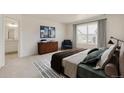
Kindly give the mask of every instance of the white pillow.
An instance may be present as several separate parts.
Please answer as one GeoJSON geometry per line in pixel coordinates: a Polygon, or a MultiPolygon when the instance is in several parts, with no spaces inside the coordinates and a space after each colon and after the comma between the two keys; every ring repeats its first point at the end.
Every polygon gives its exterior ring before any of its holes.
{"type": "Polygon", "coordinates": [[[96,68],[99,69],[103,69],[105,65],[111,58],[117,46],[117,44],[113,44],[115,45],[110,46],[110,48],[105,51],[102,55],[101,58],[97,63],[96,68]]]}
{"type": "Polygon", "coordinates": [[[119,66],[121,77],[124,77],[124,43],[122,43],[120,51],[119,60],[119,66]]]}

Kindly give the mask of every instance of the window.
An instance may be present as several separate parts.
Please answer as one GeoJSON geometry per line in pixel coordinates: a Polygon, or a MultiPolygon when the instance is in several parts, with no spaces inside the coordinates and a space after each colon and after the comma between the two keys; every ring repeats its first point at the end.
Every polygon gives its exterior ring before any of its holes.
{"type": "Polygon", "coordinates": [[[79,45],[83,44],[84,46],[84,44],[95,45],[97,44],[97,31],[98,25],[97,27],[97,22],[90,22],[92,23],[82,24],[76,25],[76,41],[77,45],[79,45]]]}

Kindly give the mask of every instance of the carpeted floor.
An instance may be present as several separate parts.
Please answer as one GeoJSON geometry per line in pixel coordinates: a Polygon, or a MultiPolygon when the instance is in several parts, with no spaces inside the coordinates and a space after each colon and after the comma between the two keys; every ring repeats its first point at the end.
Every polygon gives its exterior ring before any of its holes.
{"type": "MultiPolygon", "coordinates": [[[[18,59],[17,54],[12,54],[6,55],[6,59],[5,66],[1,68],[0,69],[0,78],[34,78],[49,77],[47,76],[44,76],[44,73],[42,76],[42,73],[46,72],[47,69],[47,71],[47,72],[49,71],[53,73],[51,69],[49,67],[51,66],[47,65],[47,68],[46,70],[46,68],[46,66],[43,65],[48,64],[49,64],[49,63],[51,59],[52,54],[57,53],[55,52],[51,53],[50,53],[42,55],[36,55],[27,57],[19,58],[18,59]],[[41,67],[43,69],[42,70],[41,71],[41,67]],[[43,68],[42,67],[45,67],[45,68],[43,68]],[[45,70],[43,70],[44,69],[45,69],[45,70]]],[[[59,75],[51,75],[51,77],[62,77],[59,75]]],[[[50,77],[50,74],[49,76],[50,77]]]]}
{"type": "Polygon", "coordinates": [[[40,72],[42,78],[62,78],[66,77],[64,76],[60,74],[59,74],[53,70],[50,66],[50,63],[52,54],[50,54],[49,57],[45,57],[44,59],[40,60],[39,59],[36,63],[35,61],[34,64],[39,72],[40,72]]]}

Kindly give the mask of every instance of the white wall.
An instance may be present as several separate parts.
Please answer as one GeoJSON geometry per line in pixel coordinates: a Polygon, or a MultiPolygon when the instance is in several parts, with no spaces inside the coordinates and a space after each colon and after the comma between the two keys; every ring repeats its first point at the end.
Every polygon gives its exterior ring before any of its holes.
{"type": "Polygon", "coordinates": [[[65,36],[65,25],[57,22],[51,21],[46,19],[38,18],[33,16],[33,17],[30,15],[25,15],[11,14],[7,14],[3,16],[6,17],[7,17],[15,19],[18,22],[19,26],[19,34],[18,47],[19,57],[22,57],[32,55],[37,54],[37,42],[41,41],[40,40],[40,25],[52,26],[56,27],[56,38],[51,40],[55,40],[58,41],[59,45],[59,47],[61,46],[61,42],[64,40],[65,36]]]}
{"type": "Polygon", "coordinates": [[[0,69],[3,65],[4,67],[5,62],[5,58],[4,45],[4,35],[3,22],[3,17],[4,16],[0,15],[0,69]]]}
{"type": "MultiPolygon", "coordinates": [[[[124,40],[124,15],[122,14],[112,14],[110,15],[109,13],[107,16],[106,14],[107,22],[107,33],[106,31],[107,37],[106,36],[107,40],[108,43],[109,40],[111,35],[112,36],[116,37],[123,40],[124,40]]],[[[74,35],[73,30],[73,25],[71,24],[67,24],[66,28],[67,32],[67,36],[65,36],[69,39],[73,40],[73,33],[74,35]]],[[[88,45],[87,47],[89,47],[88,45]]]]}
{"type": "Polygon", "coordinates": [[[73,30],[73,24],[67,24],[66,27],[66,38],[69,39],[73,40],[73,33],[74,35],[73,30]]]}
{"type": "Polygon", "coordinates": [[[124,14],[114,14],[110,15],[106,15],[107,19],[107,42],[110,38],[110,36],[113,36],[118,38],[124,40],[124,14]]]}
{"type": "Polygon", "coordinates": [[[66,29],[65,30],[65,25],[57,22],[51,21],[46,19],[38,18],[35,17],[35,18],[29,15],[22,15],[22,18],[20,23],[21,29],[20,33],[21,35],[20,34],[21,38],[20,36],[21,40],[21,56],[27,56],[37,54],[38,50],[37,47],[37,43],[41,40],[40,37],[40,25],[48,26],[52,26],[56,28],[56,38],[51,40],[55,40],[58,41],[59,45],[59,47],[61,46],[61,42],[63,41],[65,37],[65,33],[66,29]]]}

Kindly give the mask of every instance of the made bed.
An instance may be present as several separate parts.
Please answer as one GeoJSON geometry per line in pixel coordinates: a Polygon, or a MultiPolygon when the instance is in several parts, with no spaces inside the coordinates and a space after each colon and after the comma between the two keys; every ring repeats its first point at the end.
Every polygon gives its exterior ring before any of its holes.
{"type": "Polygon", "coordinates": [[[63,52],[56,53],[52,55],[51,64],[51,68],[53,68],[56,72],[61,73],[63,73],[64,69],[62,65],[63,58],[70,56],[85,50],[86,49],[69,49],[71,50],[67,50],[63,52]]]}
{"type": "MultiPolygon", "coordinates": [[[[86,49],[88,50],[82,49],[78,49],[74,50],[68,51],[57,53],[52,56],[51,63],[51,67],[57,72],[71,78],[77,78],[75,77],[82,78],[98,78],[115,77],[120,77],[121,73],[120,75],[119,64],[119,58],[118,54],[116,50],[117,50],[117,44],[113,45],[109,48],[108,49],[104,48],[96,49],[86,49]],[[57,60],[60,59],[62,60],[57,60]],[[73,53],[71,52],[73,51],[73,53]],[[75,52],[76,51],[78,52],[75,52]]],[[[121,52],[123,52],[122,50],[121,52]]],[[[123,46],[122,47],[123,49],[123,46]]]]}
{"type": "Polygon", "coordinates": [[[63,75],[64,73],[66,76],[74,78],[77,77],[77,69],[78,65],[87,55],[88,51],[90,51],[90,49],[86,50],[85,50],[70,56],[63,59],[62,64],[62,65],[64,69],[63,75]]]}

